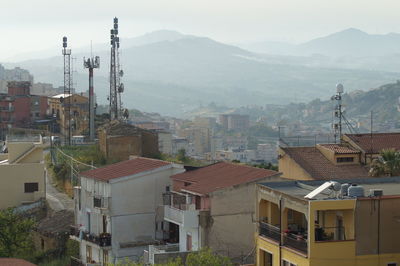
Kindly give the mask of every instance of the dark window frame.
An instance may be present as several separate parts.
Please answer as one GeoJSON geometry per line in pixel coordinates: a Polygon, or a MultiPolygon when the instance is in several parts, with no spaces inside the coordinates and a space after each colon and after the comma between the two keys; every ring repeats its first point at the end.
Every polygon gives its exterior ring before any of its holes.
{"type": "Polygon", "coordinates": [[[354,157],[337,157],[336,159],[337,163],[345,163],[354,162],[354,157]]]}
{"type": "Polygon", "coordinates": [[[35,193],[33,192],[39,191],[39,183],[37,182],[32,182],[28,183],[24,183],[24,193],[35,193]]]}

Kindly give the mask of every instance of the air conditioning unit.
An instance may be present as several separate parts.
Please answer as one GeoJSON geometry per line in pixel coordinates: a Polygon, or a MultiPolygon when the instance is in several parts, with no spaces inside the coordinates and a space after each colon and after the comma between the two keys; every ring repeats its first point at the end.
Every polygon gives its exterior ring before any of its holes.
{"type": "Polygon", "coordinates": [[[372,197],[376,197],[383,196],[383,190],[381,189],[370,189],[370,196],[372,197]]]}

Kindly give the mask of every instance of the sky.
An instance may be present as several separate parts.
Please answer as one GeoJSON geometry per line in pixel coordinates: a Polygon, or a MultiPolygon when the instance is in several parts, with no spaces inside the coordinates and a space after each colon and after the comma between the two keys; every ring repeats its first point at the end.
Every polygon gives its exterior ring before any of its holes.
{"type": "Polygon", "coordinates": [[[54,54],[61,53],[61,40],[64,35],[68,36],[70,48],[89,45],[91,41],[98,43],[108,42],[113,17],[118,16],[120,23],[120,38],[133,37],[159,29],[169,29],[192,35],[206,36],[225,43],[247,43],[271,40],[298,43],[352,27],[374,34],[385,34],[391,32],[400,32],[400,24],[398,18],[398,11],[400,7],[400,1],[396,0],[272,0],[107,0],[11,0],[0,0],[1,11],[0,20],[0,61],[18,54],[49,49],[59,50],[54,54]]]}

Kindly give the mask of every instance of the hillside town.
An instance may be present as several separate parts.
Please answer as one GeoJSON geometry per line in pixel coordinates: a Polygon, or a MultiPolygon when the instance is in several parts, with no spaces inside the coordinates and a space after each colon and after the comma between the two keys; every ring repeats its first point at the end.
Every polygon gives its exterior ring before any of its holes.
{"type": "Polygon", "coordinates": [[[125,92],[135,89],[124,83],[132,73],[122,69],[121,58],[126,55],[119,50],[125,43],[120,40],[119,19],[114,17],[111,25],[107,67],[107,89],[96,85],[100,57],[92,54],[82,60],[88,79],[83,84],[74,82],[73,54],[68,37],[62,37],[62,52],[59,56],[63,80],[62,86],[36,81],[36,77],[26,68],[0,66],[0,265],[105,266],[127,265],[132,266],[234,266],[393,266],[400,265],[400,207],[400,100],[400,81],[376,88],[383,95],[373,101],[381,109],[369,112],[366,102],[358,109],[357,101],[376,91],[346,93],[344,84],[332,84],[332,95],[329,101],[314,99],[306,103],[271,104],[229,107],[212,101],[196,106],[178,116],[140,110],[125,97],[125,92]],[[381,110],[387,105],[387,114],[381,110]]]}

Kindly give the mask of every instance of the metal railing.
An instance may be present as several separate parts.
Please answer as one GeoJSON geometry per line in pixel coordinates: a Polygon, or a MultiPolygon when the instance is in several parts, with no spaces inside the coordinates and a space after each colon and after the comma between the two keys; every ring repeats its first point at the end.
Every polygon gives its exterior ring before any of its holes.
{"type": "Polygon", "coordinates": [[[266,237],[270,238],[278,242],[280,242],[281,235],[280,230],[279,228],[269,224],[268,223],[260,222],[259,227],[259,234],[266,237]]]}
{"type": "Polygon", "coordinates": [[[304,239],[302,235],[297,235],[288,233],[283,235],[283,245],[297,250],[306,254],[307,254],[308,250],[308,244],[306,239],[304,239]]]}
{"type": "Polygon", "coordinates": [[[70,235],[77,237],[82,239],[96,244],[101,247],[106,247],[111,246],[111,234],[107,233],[102,233],[98,236],[90,233],[86,231],[81,230],[77,227],[75,226],[71,226],[70,229],[70,235]]]}
{"type": "Polygon", "coordinates": [[[270,224],[264,222],[260,222],[259,225],[259,235],[262,236],[269,238],[277,242],[281,243],[281,236],[282,238],[282,245],[285,246],[292,248],[303,253],[307,254],[308,250],[308,243],[306,238],[304,235],[298,234],[298,235],[290,233],[281,233],[279,228],[270,224]]]}

